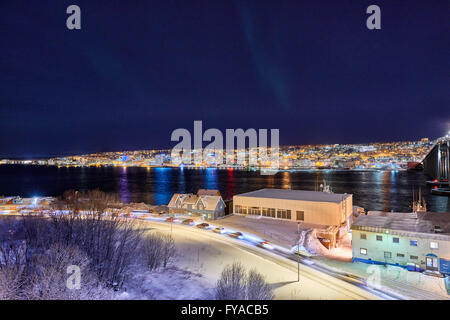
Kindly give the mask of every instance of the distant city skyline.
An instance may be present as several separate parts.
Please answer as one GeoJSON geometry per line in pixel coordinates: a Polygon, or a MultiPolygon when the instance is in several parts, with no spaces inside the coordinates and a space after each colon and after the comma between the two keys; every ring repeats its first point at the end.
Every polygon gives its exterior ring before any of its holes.
{"type": "Polygon", "coordinates": [[[434,139],[446,133],[450,128],[448,77],[450,44],[446,33],[448,21],[448,1],[409,2],[377,1],[382,13],[382,30],[368,30],[366,24],[368,3],[357,0],[331,1],[240,1],[110,2],[78,0],[82,15],[82,30],[68,30],[66,26],[68,2],[5,1],[1,6],[3,14],[0,35],[3,44],[0,53],[0,158],[31,158],[121,150],[171,148],[170,133],[177,128],[190,128],[194,120],[202,120],[208,128],[251,128],[280,129],[280,145],[305,144],[364,143],[388,141],[418,140],[425,136],[434,139]]]}
{"type": "MultiPolygon", "coordinates": [[[[73,157],[99,154],[118,153],[116,154],[124,153],[122,154],[128,153],[148,151],[166,151],[170,152],[173,146],[177,143],[173,141],[173,145],[171,147],[163,148],[154,148],[132,149],[98,151],[82,153],[77,153],[59,154],[25,157],[27,156],[11,157],[5,157],[0,154],[0,160],[5,159],[29,160],[46,159],[58,158],[73,157]]],[[[427,141],[434,141],[442,137],[438,137],[433,139],[427,137],[423,137],[420,139],[415,140],[391,141],[367,142],[359,143],[328,143],[306,144],[298,144],[280,145],[280,148],[283,149],[293,147],[298,147],[331,146],[335,145],[348,146],[366,146],[387,144],[404,143],[411,143],[427,141]]],[[[246,149],[249,149],[248,144],[246,144],[246,149]]]]}

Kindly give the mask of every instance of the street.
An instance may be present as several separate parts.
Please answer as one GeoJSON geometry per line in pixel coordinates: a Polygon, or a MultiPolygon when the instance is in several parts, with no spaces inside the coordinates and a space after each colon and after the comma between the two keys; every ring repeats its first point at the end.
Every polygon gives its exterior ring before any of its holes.
{"type": "Polygon", "coordinates": [[[300,266],[300,282],[297,282],[297,263],[283,256],[230,237],[226,235],[216,234],[209,230],[200,230],[195,228],[174,223],[169,223],[145,220],[144,225],[167,233],[172,233],[176,244],[179,268],[185,268],[201,274],[207,279],[210,286],[214,287],[224,266],[238,260],[248,268],[254,268],[265,276],[267,281],[274,287],[275,299],[375,299],[389,299],[389,296],[383,296],[367,288],[362,288],[303,263],[300,266]]]}

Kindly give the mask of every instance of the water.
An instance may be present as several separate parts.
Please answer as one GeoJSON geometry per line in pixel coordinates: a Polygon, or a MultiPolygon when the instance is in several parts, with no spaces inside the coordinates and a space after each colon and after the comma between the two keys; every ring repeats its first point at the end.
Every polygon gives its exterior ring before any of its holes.
{"type": "Polygon", "coordinates": [[[411,211],[412,193],[413,186],[417,190],[421,185],[429,211],[450,212],[450,197],[431,196],[429,187],[425,186],[426,178],[422,172],[388,171],[333,171],[329,170],[292,172],[280,172],[273,176],[263,176],[255,171],[223,170],[211,169],[196,170],[163,168],[139,168],[105,167],[63,168],[40,166],[0,165],[0,195],[19,195],[23,197],[42,196],[57,196],[69,189],[81,190],[98,189],[107,192],[117,192],[123,202],[143,202],[151,204],[167,204],[173,193],[196,193],[199,188],[219,189],[225,199],[230,199],[233,195],[262,188],[285,188],[309,190],[315,190],[317,184],[323,183],[324,178],[335,193],[353,193],[353,203],[368,210],[378,210],[406,212],[411,211]]]}

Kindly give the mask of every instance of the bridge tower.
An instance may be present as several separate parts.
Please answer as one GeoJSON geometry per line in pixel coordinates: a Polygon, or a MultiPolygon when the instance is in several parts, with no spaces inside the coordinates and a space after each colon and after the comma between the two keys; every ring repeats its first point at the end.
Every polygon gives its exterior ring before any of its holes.
{"type": "Polygon", "coordinates": [[[439,139],[424,159],[423,162],[424,167],[424,171],[428,176],[441,182],[447,185],[449,180],[450,174],[450,137],[447,135],[446,137],[439,139]]]}

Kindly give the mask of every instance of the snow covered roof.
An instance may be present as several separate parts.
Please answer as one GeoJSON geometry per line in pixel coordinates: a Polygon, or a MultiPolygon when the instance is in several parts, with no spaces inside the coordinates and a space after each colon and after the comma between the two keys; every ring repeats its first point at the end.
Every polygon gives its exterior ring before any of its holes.
{"type": "Polygon", "coordinates": [[[241,197],[246,197],[269,198],[275,199],[294,200],[307,201],[326,202],[341,203],[345,198],[352,196],[349,194],[341,194],[331,193],[312,191],[301,190],[279,189],[272,189],[266,188],[246,193],[235,195],[241,197]]]}
{"type": "Polygon", "coordinates": [[[353,223],[351,228],[355,230],[384,233],[387,229],[391,233],[397,233],[402,232],[406,235],[409,233],[420,233],[425,234],[429,237],[435,239],[441,239],[450,240],[450,213],[438,213],[428,212],[408,213],[382,212],[371,212],[367,215],[360,215],[353,223]]]}
{"type": "Polygon", "coordinates": [[[220,202],[222,198],[220,197],[222,196],[214,196],[204,195],[206,196],[201,196],[200,198],[205,207],[205,210],[210,210],[212,211],[216,209],[217,207],[218,202],[220,202]]]}
{"type": "Polygon", "coordinates": [[[218,202],[223,201],[221,197],[216,195],[204,195],[200,196],[192,194],[183,194],[175,193],[172,197],[168,205],[169,208],[186,208],[186,205],[190,204],[196,206],[199,200],[203,203],[205,210],[209,210],[214,211],[217,207],[218,202]],[[178,207],[176,205],[178,200],[180,201],[178,207]]]}
{"type": "Polygon", "coordinates": [[[192,205],[196,204],[199,198],[197,195],[194,195],[190,194],[186,196],[187,197],[183,199],[183,205],[186,204],[194,204],[192,205]]]}
{"type": "Polygon", "coordinates": [[[168,207],[176,208],[174,207],[176,207],[176,203],[177,199],[182,195],[178,193],[174,193],[168,205],[168,207]]]}
{"type": "Polygon", "coordinates": [[[216,196],[220,196],[220,194],[219,190],[213,189],[199,189],[197,193],[197,195],[201,196],[204,195],[216,196]]]}

